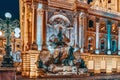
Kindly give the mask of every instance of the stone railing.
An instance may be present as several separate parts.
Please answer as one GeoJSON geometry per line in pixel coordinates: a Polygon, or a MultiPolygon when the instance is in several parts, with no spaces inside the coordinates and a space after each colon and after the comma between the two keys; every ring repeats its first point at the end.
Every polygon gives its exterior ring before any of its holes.
{"type": "Polygon", "coordinates": [[[99,73],[103,72],[107,73],[120,72],[120,56],[116,55],[97,55],[87,54],[89,55],[82,54],[81,56],[84,60],[87,66],[89,72],[99,73]]]}
{"type": "Polygon", "coordinates": [[[120,16],[120,12],[119,12],[112,10],[111,10],[104,8],[96,6],[91,6],[91,9],[99,10],[105,12],[112,14],[114,14],[120,16]]]}

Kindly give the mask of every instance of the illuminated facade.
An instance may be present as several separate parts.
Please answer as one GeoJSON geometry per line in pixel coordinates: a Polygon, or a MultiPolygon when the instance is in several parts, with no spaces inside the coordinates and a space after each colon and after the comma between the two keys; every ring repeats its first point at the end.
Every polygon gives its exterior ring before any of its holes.
{"type": "Polygon", "coordinates": [[[51,45],[50,47],[50,41],[51,41],[56,38],[60,28],[58,27],[61,27],[64,34],[65,41],[70,40],[68,46],[74,46],[75,49],[80,51],[79,53],[85,61],[89,71],[92,72],[98,73],[103,72],[112,73],[112,71],[114,71],[119,72],[120,70],[120,61],[119,63],[120,57],[117,55],[120,55],[120,22],[120,12],[119,14],[120,8],[120,0],[93,0],[89,5],[87,0],[65,0],[67,1],[61,0],[20,0],[20,18],[21,30],[22,48],[22,57],[23,61],[22,64],[23,68],[22,75],[25,76],[37,76],[40,74],[37,68],[36,64],[38,55],[41,54],[40,50],[42,50],[46,47],[49,51],[48,53],[54,54],[55,50],[51,45]],[[96,54],[101,54],[99,55],[94,55],[96,54]]]}

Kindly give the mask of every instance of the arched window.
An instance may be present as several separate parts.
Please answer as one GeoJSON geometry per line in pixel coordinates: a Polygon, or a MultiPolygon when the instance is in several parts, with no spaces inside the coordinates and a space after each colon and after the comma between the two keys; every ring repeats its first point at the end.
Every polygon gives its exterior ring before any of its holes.
{"type": "Polygon", "coordinates": [[[87,0],[87,3],[90,4],[90,2],[94,1],[92,0],[87,0]]]}
{"type": "Polygon", "coordinates": [[[108,0],[108,3],[111,3],[111,0],[108,0]]]}
{"type": "Polygon", "coordinates": [[[112,40],[111,49],[113,53],[117,51],[117,45],[116,40],[112,40]]]}
{"type": "Polygon", "coordinates": [[[93,26],[94,22],[91,20],[89,20],[89,28],[93,28],[93,26]]]}
{"type": "Polygon", "coordinates": [[[106,42],[104,38],[103,37],[100,41],[100,50],[101,52],[105,52],[106,48],[106,42]]]}

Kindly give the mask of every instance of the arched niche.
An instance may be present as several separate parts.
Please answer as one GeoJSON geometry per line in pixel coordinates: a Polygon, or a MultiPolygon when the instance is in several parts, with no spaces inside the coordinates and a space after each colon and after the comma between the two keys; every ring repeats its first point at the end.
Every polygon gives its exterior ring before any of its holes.
{"type": "Polygon", "coordinates": [[[59,31],[59,30],[61,26],[62,32],[64,35],[64,37],[69,38],[70,38],[71,34],[71,31],[69,31],[73,28],[70,29],[71,26],[72,28],[70,20],[64,15],[60,14],[56,14],[56,15],[51,16],[48,21],[47,26],[47,41],[49,41],[51,37],[52,36],[57,37],[57,35],[59,31]]]}

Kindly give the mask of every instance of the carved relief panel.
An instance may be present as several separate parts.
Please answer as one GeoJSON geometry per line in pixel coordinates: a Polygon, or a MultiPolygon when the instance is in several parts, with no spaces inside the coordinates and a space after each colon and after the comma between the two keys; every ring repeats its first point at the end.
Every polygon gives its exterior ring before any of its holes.
{"type": "Polygon", "coordinates": [[[101,33],[106,33],[107,29],[106,31],[106,22],[103,20],[101,20],[100,23],[100,30],[99,28],[100,32],[101,33]]]}
{"type": "Polygon", "coordinates": [[[111,30],[112,34],[117,35],[118,33],[118,31],[117,24],[113,23],[111,27],[112,29],[111,30]]]}

